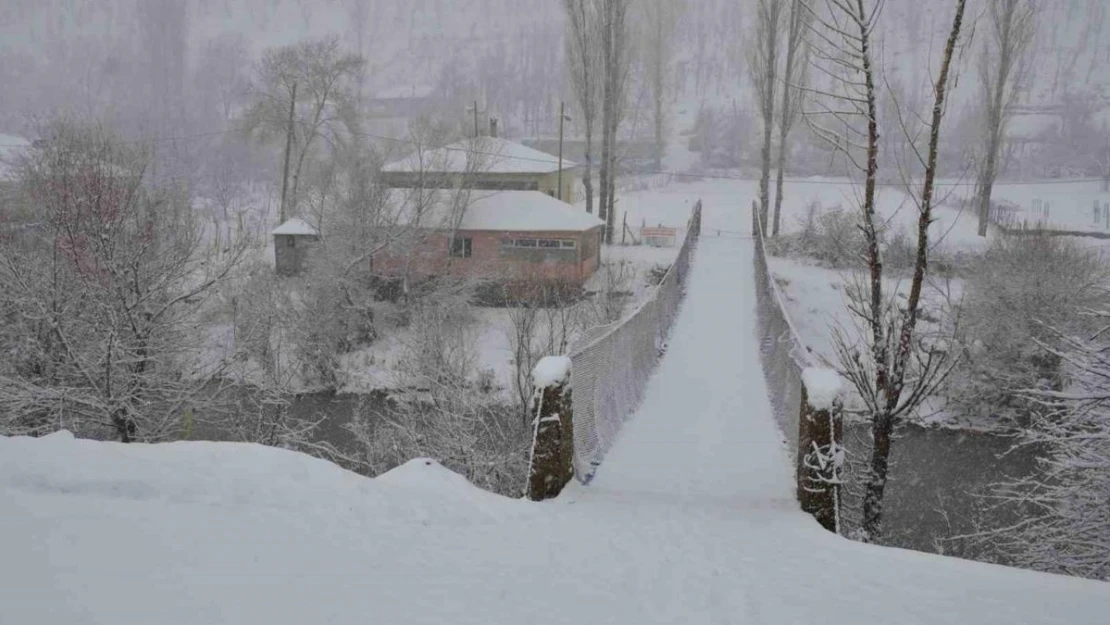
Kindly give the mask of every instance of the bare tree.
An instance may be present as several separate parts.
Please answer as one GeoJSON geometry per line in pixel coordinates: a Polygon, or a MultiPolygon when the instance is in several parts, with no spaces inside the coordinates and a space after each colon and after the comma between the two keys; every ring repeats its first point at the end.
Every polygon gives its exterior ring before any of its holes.
{"type": "Polygon", "coordinates": [[[979,77],[983,94],[982,144],[978,175],[978,234],[986,237],[993,186],[998,173],[1000,154],[1008,120],[1012,114],[1012,109],[1023,87],[1030,65],[1029,51],[1036,31],[1037,0],[988,0],[987,31],[979,62],[979,77]]]}
{"type": "Polygon", "coordinates": [[[771,235],[777,238],[780,228],[780,217],[784,188],[784,177],[789,151],[789,135],[801,114],[802,100],[808,75],[809,51],[805,36],[810,15],[804,4],[804,0],[791,0],[787,21],[786,40],[786,55],[783,70],[783,88],[778,125],[779,129],[779,149],[777,171],[776,191],[771,235]]]}
{"type": "Polygon", "coordinates": [[[643,32],[643,52],[652,104],[651,116],[653,121],[654,139],[653,161],[656,169],[661,170],[666,149],[668,126],[667,121],[668,99],[674,87],[672,73],[675,51],[675,41],[678,23],[685,8],[685,3],[680,0],[646,0],[643,4],[644,17],[643,32]]]}
{"type": "Polygon", "coordinates": [[[566,285],[539,279],[535,279],[520,285],[516,305],[509,309],[509,325],[506,330],[513,353],[513,388],[522,415],[527,421],[534,390],[532,372],[536,364],[543,358],[549,356],[565,355],[571,343],[582,329],[582,323],[586,318],[586,303],[570,301],[566,296],[568,290],[566,285]]]}
{"type": "Polygon", "coordinates": [[[242,240],[218,248],[192,212],[188,197],[175,186],[154,186],[144,182],[150,155],[142,148],[121,143],[103,129],[62,122],[49,127],[44,146],[31,152],[21,167],[21,184],[43,216],[41,225],[0,248],[0,282],[14,306],[0,337],[6,353],[19,354],[0,369],[0,412],[20,422],[66,427],[94,436],[110,432],[122,442],[173,437],[187,412],[214,409],[223,387],[219,381],[229,362],[226,358],[208,358],[209,329],[202,319],[220,285],[228,280],[246,250],[242,240]]]}
{"type": "Polygon", "coordinates": [[[925,152],[912,148],[926,170],[920,192],[912,194],[918,209],[917,248],[909,295],[903,307],[883,295],[883,262],[879,247],[879,226],[875,212],[875,191],[879,162],[879,134],[872,47],[873,37],[883,5],[883,0],[846,2],[826,0],[826,13],[811,12],[815,22],[810,29],[816,58],[826,63],[816,67],[836,79],[842,91],[833,98],[835,108],[825,108],[824,113],[847,124],[862,121],[866,164],[860,164],[852,149],[853,139],[834,135],[818,123],[813,125],[819,135],[831,140],[864,175],[864,190],[861,203],[860,224],[866,243],[867,277],[848,287],[851,312],[861,321],[860,335],[867,349],[858,348],[858,342],[838,330],[835,337],[839,373],[855,388],[871,426],[873,445],[863,501],[861,540],[877,541],[882,535],[883,499],[887,479],[893,430],[899,420],[920,406],[951,371],[945,349],[917,335],[922,290],[928,269],[929,227],[933,219],[934,191],[940,136],[952,64],[961,33],[967,0],[957,0],[940,70],[933,88],[933,108],[928,128],[929,141],[925,152]]]}
{"type": "Polygon", "coordinates": [[[293,163],[292,185],[287,206],[283,207],[287,215],[295,215],[300,183],[307,159],[319,143],[325,143],[333,149],[346,143],[352,132],[359,128],[354,88],[365,64],[363,58],[342,52],[338,38],[333,37],[322,40],[310,40],[267,51],[257,66],[255,80],[252,87],[253,103],[243,116],[244,131],[266,142],[278,140],[287,141],[290,148],[289,162],[293,163]]]}
{"type": "Polygon", "coordinates": [[[596,0],[564,0],[564,8],[567,15],[566,54],[572,88],[578,108],[578,115],[585,137],[585,147],[583,175],[587,212],[593,213],[593,147],[594,133],[598,112],[598,99],[600,92],[600,77],[602,69],[600,65],[596,7],[596,0]]]}
{"type": "Polygon", "coordinates": [[[769,215],[769,191],[772,139],[775,117],[775,106],[779,64],[778,58],[780,45],[779,40],[786,0],[757,0],[756,13],[751,40],[748,49],[748,67],[763,125],[763,136],[761,154],[760,194],[759,201],[761,222],[767,224],[769,215]]]}
{"type": "Polygon", "coordinates": [[[625,113],[627,84],[631,66],[631,40],[628,16],[631,0],[596,0],[599,2],[597,27],[600,33],[598,39],[602,52],[602,160],[599,173],[600,193],[599,215],[606,223],[606,242],[612,244],[615,226],[615,186],[618,158],[617,135],[625,113]]]}

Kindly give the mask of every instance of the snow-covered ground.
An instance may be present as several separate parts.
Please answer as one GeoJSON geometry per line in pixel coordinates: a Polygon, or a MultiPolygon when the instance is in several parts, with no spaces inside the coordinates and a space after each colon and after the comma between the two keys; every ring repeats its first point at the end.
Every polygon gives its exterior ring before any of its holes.
{"type": "MultiPolygon", "coordinates": [[[[827,362],[835,357],[832,335],[833,328],[851,329],[859,321],[848,311],[848,302],[844,290],[854,274],[850,271],[830,269],[805,260],[770,256],[768,260],[772,272],[784,297],[787,311],[804,344],[827,362]]],[[[949,302],[958,302],[962,295],[963,281],[957,278],[929,276],[923,291],[924,309],[930,319],[937,318],[949,302]]],[[[904,296],[909,292],[910,283],[909,279],[888,279],[883,282],[888,293],[898,292],[904,296]]]]}
{"type": "MultiPolygon", "coordinates": [[[[799,231],[806,216],[808,204],[817,203],[824,210],[839,206],[850,211],[859,207],[861,188],[845,179],[817,177],[796,179],[788,179],[785,186],[781,223],[783,233],[799,231]]],[[[942,185],[936,191],[938,200],[945,203],[936,207],[929,237],[937,250],[944,251],[979,250],[986,243],[977,233],[977,217],[971,212],[952,207],[957,203],[952,201],[962,196],[964,187],[949,188],[942,185]]],[[[880,186],[877,192],[876,212],[889,234],[901,232],[915,239],[918,215],[917,208],[900,186],[880,186]]]]}
{"type": "MultiPolygon", "coordinates": [[[[1051,229],[1099,233],[1110,236],[1110,192],[1103,191],[1102,181],[1045,180],[1023,183],[999,183],[994,188],[992,197],[997,200],[1004,200],[1016,206],[1018,210],[1017,219],[1032,226],[1036,225],[1051,229]],[[1099,208],[1096,214],[1095,208],[1096,202],[1099,208]]],[[[971,195],[973,189],[963,191],[962,195],[971,195]]]]}
{"type": "MultiPolygon", "coordinates": [[[[630,420],[590,486],[574,485],[558,499],[541,505],[484,494],[431,461],[414,461],[372,481],[295,453],[247,445],[182,443],[154,446],[77,441],[61,433],[44,439],[0,439],[0,622],[44,624],[347,623],[697,623],[1102,624],[1110,610],[1110,585],[849,542],[824,531],[793,502],[789,461],[772,421],[758,360],[750,241],[706,238],[696,254],[688,297],[641,410],[630,420]]],[[[718,223],[741,227],[747,211],[707,207],[718,223]]]]}

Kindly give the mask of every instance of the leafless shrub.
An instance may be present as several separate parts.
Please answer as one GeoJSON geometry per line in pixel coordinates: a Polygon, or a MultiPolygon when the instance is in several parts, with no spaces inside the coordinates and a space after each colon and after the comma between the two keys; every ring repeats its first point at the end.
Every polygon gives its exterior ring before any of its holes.
{"type": "Polygon", "coordinates": [[[65,121],[47,127],[43,145],[29,153],[19,169],[21,186],[40,211],[42,226],[0,246],[0,283],[5,293],[5,322],[0,330],[0,347],[8,356],[0,372],[0,428],[52,428],[64,425],[80,435],[115,437],[122,441],[161,440],[175,435],[187,410],[205,411],[214,401],[206,389],[230,364],[229,358],[206,359],[211,334],[202,317],[240,263],[246,248],[243,239],[215,247],[210,234],[192,212],[190,197],[178,185],[146,181],[146,172],[153,159],[146,150],[120,141],[103,128],[65,121]]]}
{"type": "Polygon", "coordinates": [[[509,323],[508,333],[513,354],[513,391],[521,413],[526,421],[534,392],[532,381],[532,371],[539,360],[547,356],[566,354],[570,344],[582,329],[585,310],[592,305],[587,302],[577,302],[565,297],[566,289],[557,284],[535,283],[528,289],[533,295],[509,309],[509,323]]]}
{"type": "Polygon", "coordinates": [[[582,310],[585,326],[597,326],[608,325],[621,319],[636,271],[632,264],[624,260],[617,261],[604,261],[598,271],[599,288],[592,298],[586,299],[582,310]]]}
{"type": "Polygon", "coordinates": [[[856,212],[847,210],[838,205],[825,211],[817,201],[807,204],[806,214],[799,219],[800,230],[794,233],[783,234],[767,242],[772,254],[787,256],[804,256],[814,259],[827,266],[834,268],[856,268],[862,266],[866,250],[866,242],[859,225],[859,217],[856,212]]]}
{"type": "Polygon", "coordinates": [[[995,238],[985,254],[970,266],[962,310],[964,342],[968,347],[963,367],[953,379],[948,392],[966,414],[987,418],[1003,426],[1019,426],[1027,422],[1032,408],[1025,393],[1030,389],[1059,392],[1067,381],[1061,360],[1051,352],[1039,348],[1039,341],[1055,347],[1060,343],[1057,333],[1086,333],[1095,331],[1092,318],[1081,312],[1108,304],[1107,288],[1110,283],[1110,269],[1101,255],[1067,238],[1042,235],[995,238]]]}
{"type": "Polygon", "coordinates": [[[454,305],[428,301],[413,309],[410,330],[413,337],[406,347],[399,366],[411,386],[395,403],[385,416],[376,419],[357,414],[348,428],[360,446],[360,462],[371,475],[377,475],[416,457],[434,458],[480,487],[501,494],[518,496],[522,491],[527,470],[530,429],[515,408],[494,395],[485,392],[475,378],[475,341],[467,314],[454,305]]]}

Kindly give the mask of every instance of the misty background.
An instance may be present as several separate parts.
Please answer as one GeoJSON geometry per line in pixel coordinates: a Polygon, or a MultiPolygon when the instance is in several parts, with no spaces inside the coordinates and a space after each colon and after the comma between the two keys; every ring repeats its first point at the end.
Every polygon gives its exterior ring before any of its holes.
{"type": "MultiPolygon", "coordinates": [[[[500,120],[502,134],[520,140],[555,136],[559,101],[573,102],[564,65],[565,13],[557,0],[3,0],[0,11],[0,133],[34,139],[45,120],[61,115],[97,120],[131,140],[156,140],[164,166],[201,189],[217,167],[234,162],[244,176],[271,181],[279,177],[273,161],[278,145],[261,154],[236,133],[238,119],[249,104],[254,65],[265,51],[309,38],[338,37],[344,49],[367,59],[358,90],[361,117],[367,134],[405,137],[405,118],[424,113],[462,124],[471,103],[500,120]]],[[[1110,43],[1102,34],[1109,10],[1101,0],[1047,0],[1040,4],[1031,72],[1007,132],[1021,148],[1008,150],[1003,178],[1098,175],[1097,157],[1107,144],[1110,43]]],[[[749,167],[757,157],[759,123],[745,66],[744,48],[754,4],[724,0],[687,0],[681,4],[668,66],[670,115],[666,170],[749,167]]],[[[895,96],[907,106],[923,104],[948,7],[914,0],[889,0],[879,33],[885,113],[892,118],[895,96]]],[[[984,33],[972,33],[961,54],[962,72],[951,102],[943,174],[962,175],[973,158],[978,118],[975,61],[984,33]]],[[[651,140],[650,107],[642,53],[634,61],[628,116],[620,131],[622,140],[651,140]]],[[[844,167],[802,126],[792,137],[795,147],[790,174],[845,175],[844,167]]],[[[978,2],[969,7],[972,17],[979,17],[985,8],[978,2]]],[[[572,137],[580,133],[573,115],[566,132],[572,137]]],[[[885,132],[884,141],[899,141],[901,132],[885,132]]],[[[400,148],[380,139],[384,150],[400,148]]]]}

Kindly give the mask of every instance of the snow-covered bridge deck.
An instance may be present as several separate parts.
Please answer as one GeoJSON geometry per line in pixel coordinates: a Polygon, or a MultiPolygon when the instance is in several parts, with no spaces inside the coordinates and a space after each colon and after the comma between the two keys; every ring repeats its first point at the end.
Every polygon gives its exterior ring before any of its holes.
{"type": "Polygon", "coordinates": [[[687,295],[668,344],[669,348],[654,375],[638,413],[625,423],[621,433],[589,486],[591,490],[744,500],[793,501],[791,466],[773,418],[765,387],[755,332],[756,324],[751,240],[717,238],[707,229],[696,252],[687,295]]]}

